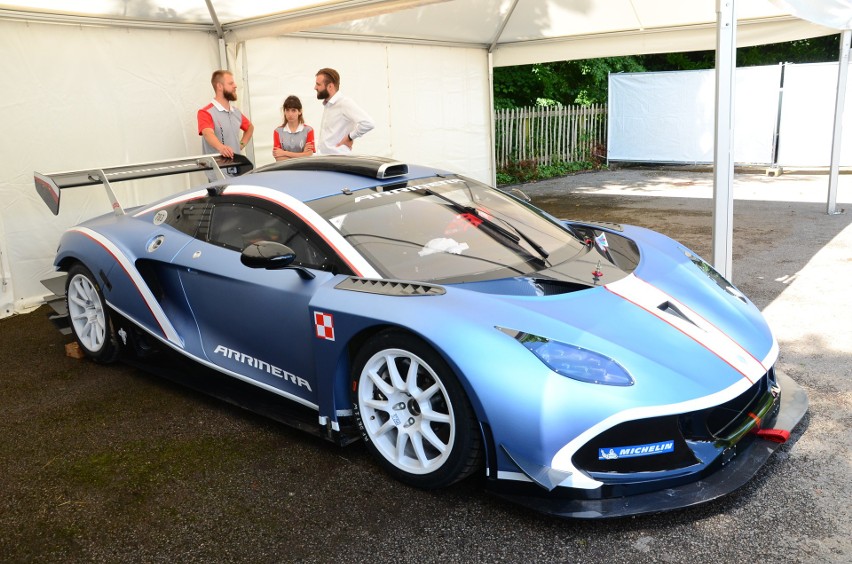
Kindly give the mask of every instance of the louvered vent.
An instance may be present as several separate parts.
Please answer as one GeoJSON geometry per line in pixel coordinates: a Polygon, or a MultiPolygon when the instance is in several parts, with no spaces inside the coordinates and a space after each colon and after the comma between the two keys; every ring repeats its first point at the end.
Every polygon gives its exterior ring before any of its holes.
{"type": "Polygon", "coordinates": [[[350,277],[335,286],[338,289],[363,292],[384,295],[395,296],[418,296],[441,295],[446,293],[445,289],[441,286],[404,281],[376,279],[371,279],[355,277],[350,277]]]}

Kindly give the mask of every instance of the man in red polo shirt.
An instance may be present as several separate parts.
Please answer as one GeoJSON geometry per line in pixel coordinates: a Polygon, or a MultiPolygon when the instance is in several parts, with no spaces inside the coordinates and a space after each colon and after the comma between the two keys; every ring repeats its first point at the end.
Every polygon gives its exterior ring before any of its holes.
{"type": "Polygon", "coordinates": [[[206,106],[200,109],[197,114],[198,132],[202,139],[202,150],[203,154],[218,153],[225,157],[231,158],[236,154],[240,153],[252,137],[254,126],[231,102],[237,101],[236,84],[232,73],[225,70],[218,70],[213,73],[211,81],[215,94],[214,99],[206,106]]]}

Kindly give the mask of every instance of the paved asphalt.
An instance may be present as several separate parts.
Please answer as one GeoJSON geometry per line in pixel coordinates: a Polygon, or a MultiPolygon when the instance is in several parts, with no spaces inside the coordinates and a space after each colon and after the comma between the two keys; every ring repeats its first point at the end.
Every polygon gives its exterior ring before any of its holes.
{"type": "MultiPolygon", "coordinates": [[[[623,562],[852,562],[852,432],[852,298],[852,215],[825,214],[826,175],[785,174],[775,179],[758,174],[738,174],[735,181],[733,281],[763,310],[777,334],[782,349],[778,367],[807,390],[811,407],[790,442],[782,446],[753,480],[730,496],[698,507],[663,514],[607,521],[559,520],[516,507],[487,494],[476,477],[441,492],[423,492],[405,487],[380,472],[361,444],[341,448],[128,366],[105,367],[64,356],[65,338],[48,322],[46,308],[0,321],[0,562],[623,562]]],[[[631,223],[650,227],[679,239],[704,257],[711,258],[712,176],[706,171],[623,169],[579,175],[523,186],[534,202],[559,216],[631,223]]],[[[849,177],[843,176],[839,207],[850,207],[849,177]]]]}

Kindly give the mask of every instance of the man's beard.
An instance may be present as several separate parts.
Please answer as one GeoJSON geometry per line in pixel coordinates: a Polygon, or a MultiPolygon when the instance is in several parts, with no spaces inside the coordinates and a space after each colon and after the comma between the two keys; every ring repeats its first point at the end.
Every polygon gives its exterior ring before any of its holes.
{"type": "Polygon", "coordinates": [[[232,92],[224,91],[223,90],[223,95],[226,100],[230,102],[236,101],[237,100],[237,96],[236,91],[230,91],[232,92]]]}
{"type": "Polygon", "coordinates": [[[321,100],[325,100],[329,98],[330,97],[327,88],[326,89],[319,91],[317,91],[317,99],[321,100]]]}

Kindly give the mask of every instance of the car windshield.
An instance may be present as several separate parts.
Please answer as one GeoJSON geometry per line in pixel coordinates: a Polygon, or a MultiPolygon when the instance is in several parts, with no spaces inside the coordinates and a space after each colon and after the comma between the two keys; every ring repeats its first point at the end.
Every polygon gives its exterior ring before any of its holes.
{"type": "Polygon", "coordinates": [[[484,280],[527,275],[568,260],[582,251],[584,245],[556,221],[540,211],[496,190],[472,180],[455,177],[434,177],[342,195],[311,202],[311,206],[322,215],[386,278],[447,283],[484,280]]]}

